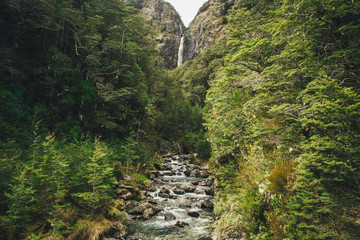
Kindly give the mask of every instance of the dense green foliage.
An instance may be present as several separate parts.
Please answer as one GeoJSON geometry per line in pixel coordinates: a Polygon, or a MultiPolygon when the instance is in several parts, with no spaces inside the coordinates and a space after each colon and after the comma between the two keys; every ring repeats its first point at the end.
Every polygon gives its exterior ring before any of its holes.
{"type": "Polygon", "coordinates": [[[360,234],[360,228],[358,220],[360,136],[359,58],[360,16],[360,4],[354,1],[332,0],[310,1],[292,0],[278,1],[251,1],[241,1],[239,8],[229,13],[230,32],[224,49],[221,42],[199,56],[194,61],[186,63],[177,70],[177,77],[188,91],[189,98],[205,105],[207,135],[212,147],[211,165],[218,180],[218,191],[215,211],[220,217],[216,224],[216,233],[221,239],[246,237],[252,239],[357,239],[360,234]],[[201,101],[206,91],[205,104],[201,101]]]}
{"type": "MultiPolygon", "coordinates": [[[[137,184],[146,184],[146,175],[161,150],[198,152],[201,159],[209,158],[217,189],[215,212],[218,216],[215,226],[215,234],[221,239],[357,239],[360,235],[359,217],[360,147],[360,107],[359,86],[360,56],[360,2],[347,0],[244,0],[235,5],[226,4],[222,14],[223,24],[229,24],[228,37],[191,61],[186,62],[168,76],[161,68],[152,36],[154,31],[138,16],[137,11],[121,0],[25,0],[21,1],[7,0],[0,3],[0,62],[0,239],[96,239],[105,232],[111,230],[113,222],[125,222],[124,202],[116,199],[116,185],[128,179],[137,184]]],[[[135,7],[143,1],[132,1],[135,7]]],[[[207,10],[208,2],[201,11],[207,10]]]]}
{"type": "Polygon", "coordinates": [[[136,9],[128,6],[121,0],[89,1],[67,0],[34,0],[14,1],[10,0],[0,2],[0,55],[0,171],[0,239],[34,239],[50,237],[58,239],[96,239],[103,233],[111,228],[113,222],[125,220],[122,204],[116,201],[116,182],[122,182],[125,175],[129,175],[137,185],[146,183],[145,173],[151,169],[154,158],[165,140],[183,144],[192,152],[196,142],[189,142],[184,133],[198,131],[201,127],[201,116],[177,90],[177,86],[158,65],[161,61],[157,55],[153,38],[153,30],[143,22],[136,9]]]}

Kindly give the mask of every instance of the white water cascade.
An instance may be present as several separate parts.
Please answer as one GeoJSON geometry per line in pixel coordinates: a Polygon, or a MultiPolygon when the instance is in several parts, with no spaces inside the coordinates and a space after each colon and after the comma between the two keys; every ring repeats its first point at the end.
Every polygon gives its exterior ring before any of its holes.
{"type": "Polygon", "coordinates": [[[184,36],[182,36],[180,42],[180,44],[178,54],[178,67],[183,63],[183,59],[184,43],[184,36]]]}

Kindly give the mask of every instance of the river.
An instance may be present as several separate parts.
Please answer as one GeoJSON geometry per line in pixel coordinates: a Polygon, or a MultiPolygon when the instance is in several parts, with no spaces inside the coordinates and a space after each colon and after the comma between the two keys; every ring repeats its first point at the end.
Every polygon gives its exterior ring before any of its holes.
{"type": "Polygon", "coordinates": [[[131,240],[160,240],[195,239],[208,240],[212,239],[212,225],[214,220],[212,212],[213,204],[213,180],[209,176],[207,168],[195,164],[191,164],[187,155],[163,156],[164,163],[157,166],[158,170],[158,176],[152,181],[152,185],[146,190],[145,194],[148,198],[147,202],[141,206],[129,211],[131,219],[129,223],[128,234],[124,239],[131,240]]]}

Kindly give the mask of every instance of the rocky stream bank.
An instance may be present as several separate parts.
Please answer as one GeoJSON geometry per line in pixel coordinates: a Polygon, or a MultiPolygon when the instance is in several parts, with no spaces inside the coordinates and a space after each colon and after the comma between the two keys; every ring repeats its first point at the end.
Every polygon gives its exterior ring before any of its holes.
{"type": "Polygon", "coordinates": [[[199,165],[190,163],[189,155],[165,155],[163,158],[163,163],[154,165],[157,170],[151,172],[150,178],[151,184],[146,188],[142,190],[124,186],[118,190],[119,197],[127,201],[125,208],[129,218],[126,229],[116,231],[112,233],[111,237],[104,238],[104,240],[172,240],[180,239],[203,240],[212,240],[212,226],[214,219],[212,214],[214,189],[213,186],[213,180],[209,175],[207,168],[199,165]],[[135,196],[134,191],[140,191],[140,197],[136,200],[131,200],[135,196]]]}

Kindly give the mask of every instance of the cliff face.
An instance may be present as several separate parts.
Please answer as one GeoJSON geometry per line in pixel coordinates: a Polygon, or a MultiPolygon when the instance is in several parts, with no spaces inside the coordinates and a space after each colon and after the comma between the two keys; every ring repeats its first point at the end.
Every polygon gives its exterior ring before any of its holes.
{"type": "Polygon", "coordinates": [[[183,61],[191,60],[204,51],[225,38],[227,34],[228,24],[227,14],[228,10],[238,7],[242,0],[210,0],[203,4],[196,16],[187,29],[185,27],[180,16],[171,4],[162,0],[127,0],[129,4],[139,9],[143,15],[146,22],[154,28],[156,32],[156,40],[160,56],[164,59],[164,67],[168,69],[173,69],[177,67],[178,53],[181,37],[184,33],[185,38],[184,45],[184,52],[183,61]]]}
{"type": "Polygon", "coordinates": [[[164,67],[168,69],[172,69],[177,66],[178,56],[178,51],[181,37],[185,28],[180,16],[171,4],[166,2],[163,0],[129,0],[129,4],[139,9],[143,15],[147,23],[155,29],[156,33],[156,41],[160,56],[164,59],[164,67]]]}
{"type": "Polygon", "coordinates": [[[227,11],[234,8],[238,6],[241,0],[210,0],[204,4],[199,10],[194,20],[190,24],[185,34],[185,43],[184,60],[190,60],[194,59],[197,55],[203,52],[210,47],[219,42],[226,37],[227,33],[228,24],[227,11]]]}

